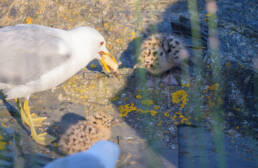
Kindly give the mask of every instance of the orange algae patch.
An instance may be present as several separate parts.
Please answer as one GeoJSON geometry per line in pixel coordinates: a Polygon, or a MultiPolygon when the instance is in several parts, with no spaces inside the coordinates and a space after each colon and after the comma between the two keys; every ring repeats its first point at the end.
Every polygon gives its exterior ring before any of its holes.
{"type": "Polygon", "coordinates": [[[186,90],[179,90],[177,91],[173,93],[172,93],[171,97],[172,95],[172,102],[176,104],[178,103],[182,103],[180,105],[181,108],[184,108],[185,104],[186,106],[187,100],[187,96],[188,96],[186,92],[184,91],[186,90]]]}

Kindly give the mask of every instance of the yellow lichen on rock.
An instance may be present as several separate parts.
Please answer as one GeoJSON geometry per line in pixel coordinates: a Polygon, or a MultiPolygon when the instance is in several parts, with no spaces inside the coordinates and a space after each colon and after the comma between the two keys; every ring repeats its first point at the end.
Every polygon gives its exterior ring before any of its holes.
{"type": "Polygon", "coordinates": [[[173,93],[172,94],[172,102],[176,104],[179,103],[180,103],[180,107],[183,108],[184,108],[187,102],[187,94],[185,90],[179,90],[173,93]]]}
{"type": "Polygon", "coordinates": [[[4,137],[0,134],[0,150],[4,150],[6,148],[6,144],[8,144],[4,141],[4,137]]]}
{"type": "Polygon", "coordinates": [[[130,104],[122,105],[121,104],[118,108],[120,112],[120,116],[123,117],[127,116],[129,112],[136,111],[137,109],[137,107],[132,103],[130,104]]]}
{"type": "Polygon", "coordinates": [[[153,100],[147,99],[149,100],[142,100],[141,102],[143,105],[150,106],[154,104],[153,100]]]}
{"type": "Polygon", "coordinates": [[[90,64],[90,68],[94,68],[93,69],[97,67],[96,64],[90,64]]]}
{"type": "MultiPolygon", "coordinates": [[[[156,112],[157,108],[156,110],[150,109],[152,110],[148,109],[144,109],[138,108],[132,103],[131,104],[121,105],[118,107],[120,114],[121,117],[126,117],[130,112],[135,111],[141,113],[150,113],[151,116],[154,116],[158,114],[157,110],[156,112]]],[[[150,104],[154,104],[153,103],[152,99],[150,104]]]]}
{"type": "Polygon", "coordinates": [[[150,110],[150,112],[151,116],[155,116],[158,112],[154,110],[150,110]]]}
{"type": "Polygon", "coordinates": [[[156,105],[154,105],[154,109],[157,110],[161,109],[160,108],[160,106],[156,105]]]}
{"type": "Polygon", "coordinates": [[[191,125],[191,123],[188,118],[187,118],[183,115],[181,111],[177,111],[173,116],[172,118],[173,120],[175,125],[183,124],[190,125],[191,125]]]}
{"type": "Polygon", "coordinates": [[[142,96],[140,95],[136,95],[137,100],[138,99],[142,99],[142,96]]]}
{"type": "Polygon", "coordinates": [[[4,150],[6,147],[6,142],[2,141],[0,141],[0,150],[4,150]]]}
{"type": "Polygon", "coordinates": [[[170,116],[168,112],[165,112],[164,115],[165,117],[169,117],[170,116]]]}
{"type": "Polygon", "coordinates": [[[31,17],[28,17],[26,20],[27,25],[28,24],[32,24],[32,20],[31,17]]]}

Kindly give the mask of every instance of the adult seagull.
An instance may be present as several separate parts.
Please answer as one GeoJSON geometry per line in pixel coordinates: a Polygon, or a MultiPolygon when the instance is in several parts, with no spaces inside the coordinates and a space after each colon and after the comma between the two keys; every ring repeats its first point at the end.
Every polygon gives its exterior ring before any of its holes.
{"type": "Polygon", "coordinates": [[[118,70],[118,65],[114,57],[111,57],[106,47],[106,43],[104,37],[95,29],[88,27],[81,27],[70,30],[69,31],[32,24],[21,24],[17,25],[0,28],[0,90],[6,100],[15,98],[21,116],[22,122],[30,127],[32,138],[38,143],[42,145],[48,145],[55,139],[45,132],[40,134],[36,132],[35,127],[39,127],[46,118],[44,117],[40,117],[33,113],[30,113],[29,102],[29,98],[31,94],[53,88],[67,80],[88,64],[92,60],[96,58],[101,62],[108,72],[111,71],[116,74],[118,70]],[[23,105],[19,99],[20,98],[25,98],[23,105]]]}

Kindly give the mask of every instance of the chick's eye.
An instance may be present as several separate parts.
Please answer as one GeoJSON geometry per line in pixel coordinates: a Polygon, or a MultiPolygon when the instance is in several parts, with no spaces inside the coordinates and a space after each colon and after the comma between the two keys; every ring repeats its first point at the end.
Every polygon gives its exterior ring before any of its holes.
{"type": "Polygon", "coordinates": [[[101,41],[100,43],[101,47],[104,43],[104,41],[101,41]]]}

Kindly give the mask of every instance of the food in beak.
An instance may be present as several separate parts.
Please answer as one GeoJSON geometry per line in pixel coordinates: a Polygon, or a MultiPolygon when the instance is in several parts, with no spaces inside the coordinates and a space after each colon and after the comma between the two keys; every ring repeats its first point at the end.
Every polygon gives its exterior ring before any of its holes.
{"type": "Polygon", "coordinates": [[[100,62],[101,62],[103,66],[107,71],[108,72],[112,71],[110,72],[114,73],[115,76],[117,76],[118,69],[118,65],[116,60],[115,57],[111,56],[109,53],[102,51],[99,52],[99,53],[101,56],[100,62]]]}

